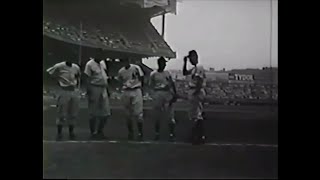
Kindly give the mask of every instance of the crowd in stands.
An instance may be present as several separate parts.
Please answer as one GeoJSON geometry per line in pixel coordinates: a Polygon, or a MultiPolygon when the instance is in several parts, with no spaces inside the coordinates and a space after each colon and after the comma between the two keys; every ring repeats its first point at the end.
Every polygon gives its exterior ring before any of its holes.
{"type": "MultiPolygon", "coordinates": [[[[219,100],[226,101],[241,100],[270,100],[272,95],[272,100],[278,100],[278,87],[275,85],[270,85],[248,84],[236,84],[226,83],[208,82],[205,89],[207,93],[206,99],[211,100],[219,100]]],[[[182,101],[187,97],[187,81],[176,81],[176,85],[179,96],[182,101]]],[[[111,88],[110,93],[110,99],[114,101],[120,101],[122,92],[117,88],[111,88]]],[[[44,88],[44,95],[53,97],[53,98],[57,97],[58,92],[59,88],[44,88]]],[[[144,101],[152,101],[152,91],[147,89],[144,93],[144,101]]],[[[79,90],[79,95],[82,99],[86,99],[86,93],[84,89],[79,90]]]]}
{"type": "MultiPolygon", "coordinates": [[[[207,96],[208,98],[221,99],[256,99],[261,100],[270,99],[272,94],[272,99],[277,100],[278,98],[278,87],[275,85],[252,84],[227,83],[215,82],[207,82],[205,90],[206,90],[207,96]]],[[[185,81],[177,81],[176,84],[179,94],[186,96],[187,82],[185,81]]]]}
{"type": "MultiPolygon", "coordinates": [[[[44,85],[43,90],[43,95],[44,97],[53,99],[57,98],[59,93],[61,90],[60,88],[55,86],[56,87],[51,86],[51,87],[46,86],[46,88],[44,85]]],[[[112,89],[110,92],[110,99],[115,100],[120,100],[122,92],[118,89],[112,89]]],[[[86,97],[86,90],[84,89],[80,89],[82,90],[78,90],[77,93],[81,99],[85,99],[86,97]]],[[[145,101],[149,101],[152,100],[151,96],[149,92],[146,92],[143,97],[143,98],[145,101]]]]}
{"type": "Polygon", "coordinates": [[[83,24],[80,29],[80,24],[77,26],[71,24],[71,23],[59,21],[59,23],[45,20],[43,22],[43,30],[45,33],[61,37],[71,41],[85,43],[90,45],[101,46],[105,46],[109,48],[131,49],[137,51],[150,51],[150,49],[155,52],[160,51],[167,51],[169,48],[165,41],[161,38],[152,25],[148,24],[141,26],[134,25],[129,27],[116,26],[105,24],[101,27],[95,26],[97,25],[83,24]]]}

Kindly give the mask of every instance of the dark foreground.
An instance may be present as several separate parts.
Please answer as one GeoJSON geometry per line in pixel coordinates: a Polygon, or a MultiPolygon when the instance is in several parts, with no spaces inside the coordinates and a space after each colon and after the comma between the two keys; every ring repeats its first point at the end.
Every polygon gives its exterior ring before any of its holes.
{"type": "Polygon", "coordinates": [[[226,146],[195,146],[168,144],[121,144],[99,143],[44,143],[44,178],[277,178],[277,149],[265,147],[250,147],[250,148],[226,146]]]}
{"type": "MultiPolygon", "coordinates": [[[[78,135],[78,142],[53,142],[55,135],[55,108],[49,108],[44,111],[44,138],[43,148],[44,152],[43,177],[48,178],[277,178],[278,161],[277,134],[278,129],[277,112],[268,108],[243,107],[233,108],[227,107],[218,107],[205,113],[208,141],[212,143],[218,143],[218,145],[212,145],[194,146],[187,144],[178,144],[166,143],[167,137],[167,124],[162,123],[161,143],[137,144],[126,142],[126,128],[121,109],[117,108],[113,109],[113,115],[105,130],[105,134],[111,139],[122,143],[88,142],[88,117],[86,109],[81,110],[76,131],[78,135]],[[249,144],[264,144],[272,146],[245,146],[249,144]],[[222,143],[232,143],[228,145],[219,145],[222,143]]],[[[191,122],[187,120],[187,112],[179,109],[176,113],[177,125],[177,142],[187,142],[191,122]]],[[[145,116],[145,138],[147,142],[153,139],[153,120],[148,118],[153,113],[146,109],[145,116]]]]}

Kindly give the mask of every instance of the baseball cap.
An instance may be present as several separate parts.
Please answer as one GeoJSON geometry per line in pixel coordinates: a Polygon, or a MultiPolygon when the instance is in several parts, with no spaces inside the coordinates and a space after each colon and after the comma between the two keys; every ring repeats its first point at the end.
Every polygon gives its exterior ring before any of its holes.
{"type": "Polygon", "coordinates": [[[168,62],[168,60],[166,60],[162,55],[159,59],[158,57],[158,62],[161,61],[168,62]]]}

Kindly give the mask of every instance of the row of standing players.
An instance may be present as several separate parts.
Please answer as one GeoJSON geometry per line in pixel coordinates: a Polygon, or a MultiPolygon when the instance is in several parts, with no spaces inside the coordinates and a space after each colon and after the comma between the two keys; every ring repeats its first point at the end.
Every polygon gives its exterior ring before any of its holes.
{"type": "MultiPolygon", "coordinates": [[[[87,62],[84,72],[87,78],[87,86],[88,106],[90,118],[89,123],[91,135],[91,139],[107,139],[104,135],[104,128],[108,119],[111,115],[109,100],[107,69],[105,61],[100,61],[96,59],[92,59],[87,62]]],[[[62,90],[57,100],[58,116],[56,123],[57,125],[57,140],[62,140],[62,130],[65,123],[69,125],[69,139],[75,140],[74,128],[74,124],[79,111],[79,99],[75,90],[79,82],[81,73],[79,66],[68,61],[65,61],[54,65],[46,71],[57,80],[62,90]]],[[[123,59],[125,65],[118,71],[118,79],[122,85],[122,101],[128,129],[128,140],[134,140],[133,121],[137,123],[138,134],[137,141],[143,141],[143,100],[142,91],[144,74],[139,65],[131,64],[129,59],[123,59]]],[[[167,61],[162,56],[158,60],[158,69],[154,71],[150,74],[149,86],[153,89],[153,112],[155,123],[155,140],[159,140],[160,123],[161,119],[167,119],[169,128],[169,141],[175,141],[175,128],[176,122],[174,118],[174,111],[172,105],[178,98],[174,82],[169,72],[165,70],[167,61]]],[[[193,122],[192,135],[192,143],[199,144],[205,142],[203,113],[203,100],[205,96],[204,86],[206,77],[203,66],[198,64],[198,55],[195,50],[191,50],[188,55],[184,57],[183,75],[187,76],[189,81],[188,98],[190,106],[189,113],[190,118],[193,122]],[[193,68],[187,71],[187,61],[189,60],[193,68]]]]}

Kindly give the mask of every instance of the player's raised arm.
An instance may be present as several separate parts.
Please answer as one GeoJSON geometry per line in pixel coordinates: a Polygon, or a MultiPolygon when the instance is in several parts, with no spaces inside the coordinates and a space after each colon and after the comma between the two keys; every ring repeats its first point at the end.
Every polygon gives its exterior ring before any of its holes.
{"type": "Polygon", "coordinates": [[[184,59],[183,71],[183,75],[186,76],[191,74],[191,70],[187,70],[187,64],[188,56],[185,56],[184,59]]]}

